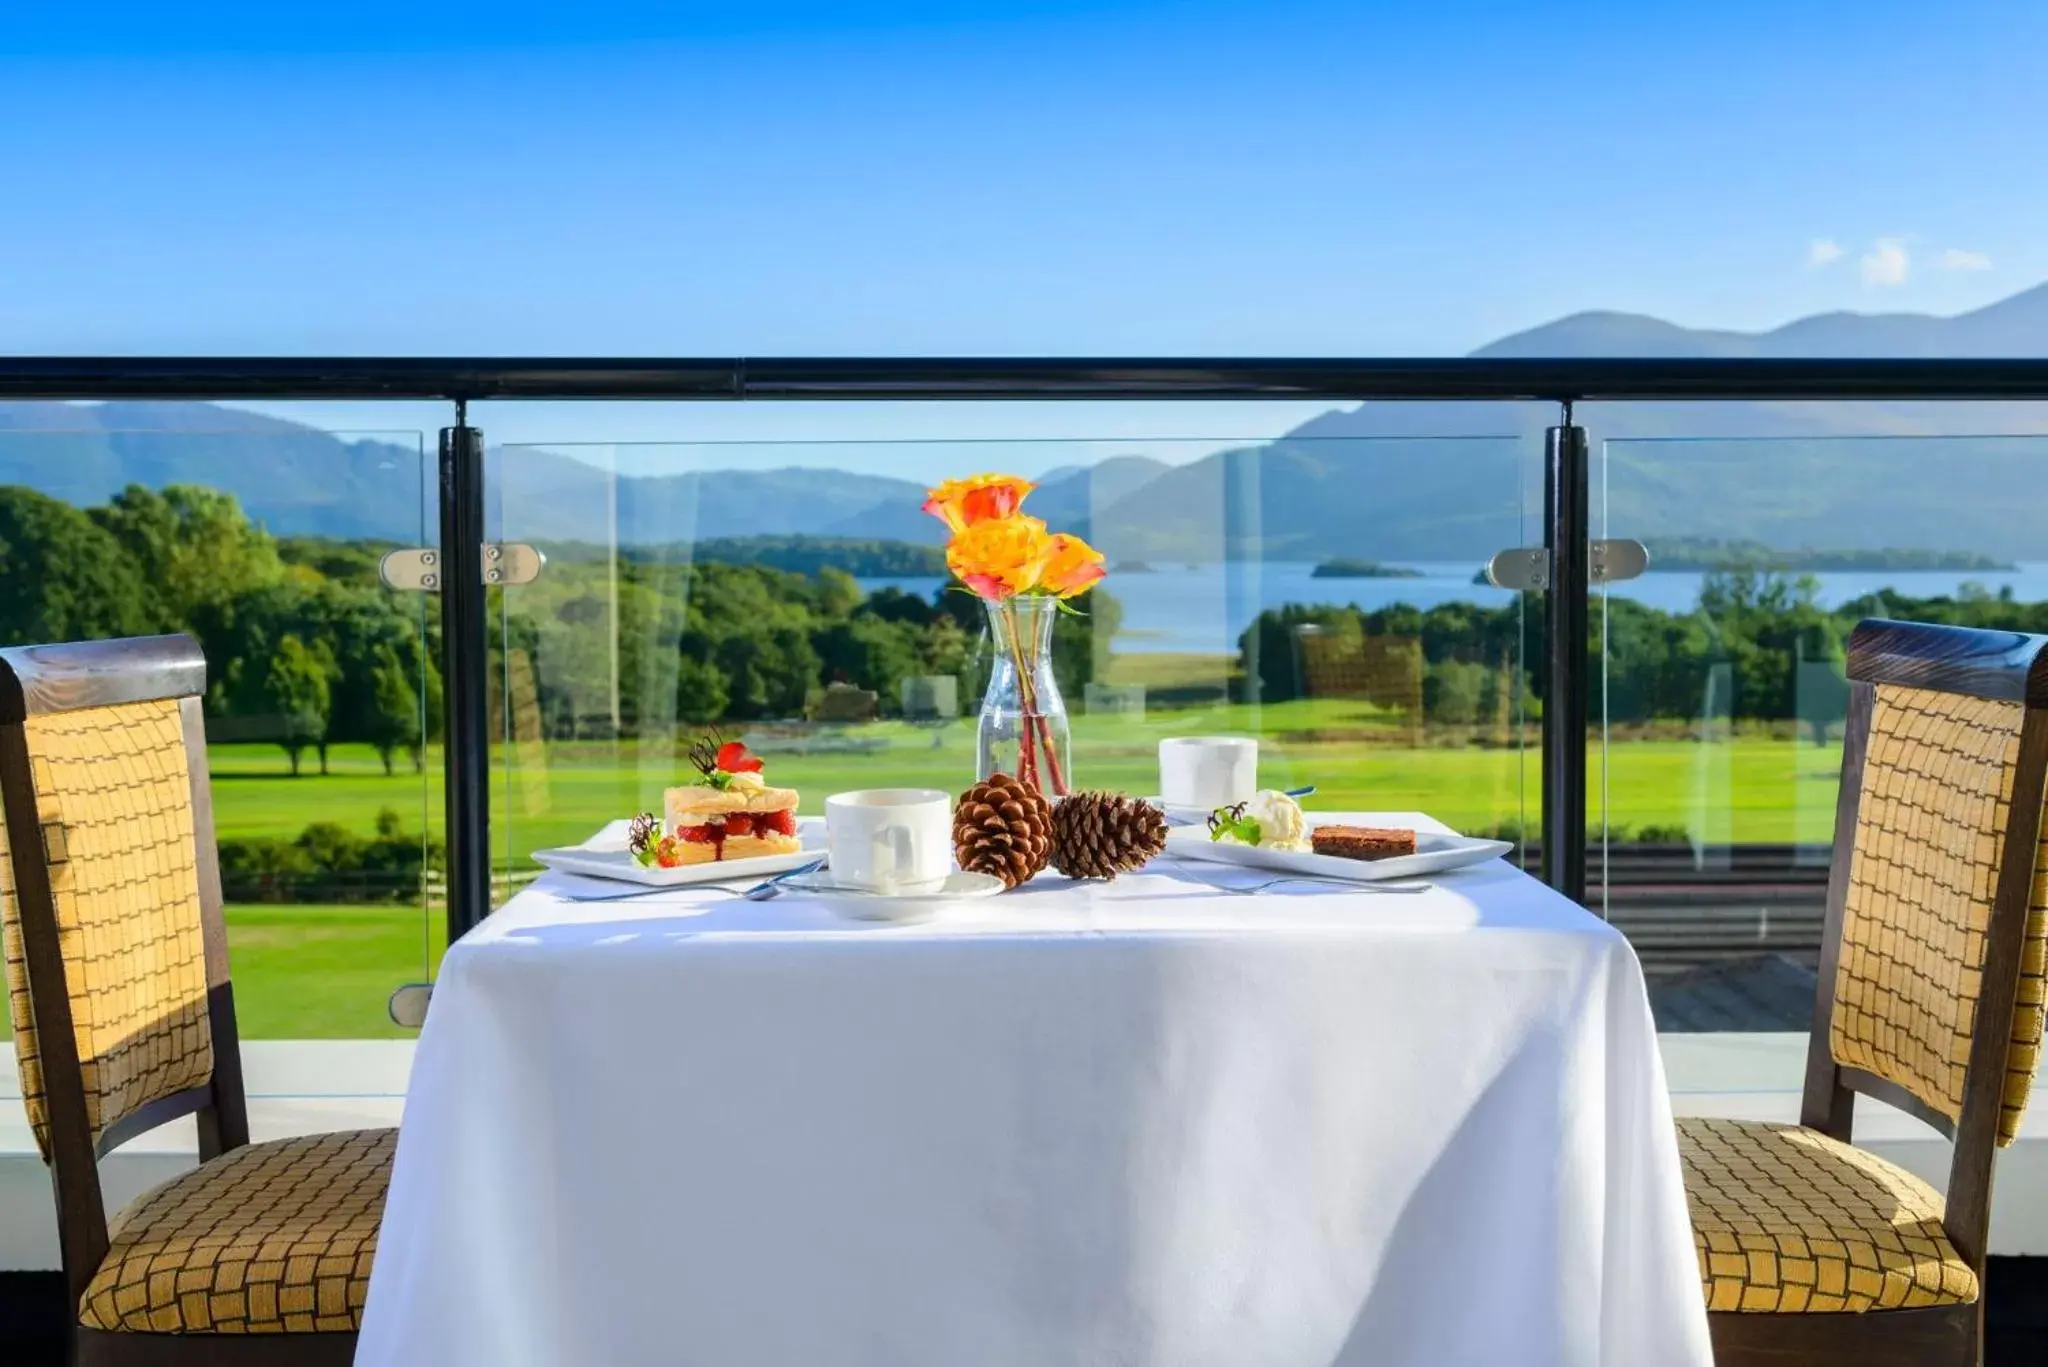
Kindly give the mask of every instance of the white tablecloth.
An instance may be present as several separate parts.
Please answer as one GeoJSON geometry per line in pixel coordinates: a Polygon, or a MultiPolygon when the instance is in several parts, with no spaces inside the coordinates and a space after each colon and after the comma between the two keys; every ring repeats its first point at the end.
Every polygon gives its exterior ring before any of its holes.
{"type": "Polygon", "coordinates": [[[1102,886],[1051,877],[915,927],[850,923],[795,895],[759,904],[703,893],[616,904],[564,904],[551,874],[448,953],[419,1046],[357,1362],[372,1365],[656,1364],[929,1367],[1329,1367],[1333,1364],[1708,1364],[1710,1355],[1661,1067],[1637,960],[1616,931],[1505,864],[1491,863],[1412,896],[1301,885],[1236,897],[1182,879],[1249,877],[1214,865],[1167,865],[1102,886]]]}

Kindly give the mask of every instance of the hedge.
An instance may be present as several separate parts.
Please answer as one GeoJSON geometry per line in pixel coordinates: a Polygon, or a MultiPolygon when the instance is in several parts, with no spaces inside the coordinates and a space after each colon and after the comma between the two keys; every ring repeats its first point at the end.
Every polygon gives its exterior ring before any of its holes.
{"type": "Polygon", "coordinates": [[[288,840],[265,837],[223,840],[218,848],[223,894],[229,902],[292,903],[346,903],[411,902],[420,899],[426,869],[443,867],[444,850],[440,840],[403,831],[398,813],[387,808],[378,813],[375,835],[366,837],[330,821],[311,824],[297,837],[288,840]]]}

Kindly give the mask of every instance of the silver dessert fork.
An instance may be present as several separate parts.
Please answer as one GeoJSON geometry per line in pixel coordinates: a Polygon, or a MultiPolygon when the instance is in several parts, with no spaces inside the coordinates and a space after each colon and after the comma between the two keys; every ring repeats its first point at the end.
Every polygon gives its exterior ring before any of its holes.
{"type": "Polygon", "coordinates": [[[1316,875],[1280,875],[1249,884],[1218,882],[1183,872],[1181,876],[1204,887],[1234,895],[1252,895],[1284,884],[1305,883],[1342,887],[1361,892],[1395,894],[1415,894],[1428,891],[1431,885],[1425,882],[1398,883],[1394,882],[1370,882],[1316,875]]]}
{"type": "Polygon", "coordinates": [[[825,865],[826,859],[821,857],[801,866],[788,870],[752,885],[739,885],[711,882],[640,888],[628,892],[562,896],[561,901],[573,903],[606,903],[660,896],[666,894],[710,891],[736,895],[745,900],[762,901],[780,894],[784,880],[816,871],[825,865]]]}

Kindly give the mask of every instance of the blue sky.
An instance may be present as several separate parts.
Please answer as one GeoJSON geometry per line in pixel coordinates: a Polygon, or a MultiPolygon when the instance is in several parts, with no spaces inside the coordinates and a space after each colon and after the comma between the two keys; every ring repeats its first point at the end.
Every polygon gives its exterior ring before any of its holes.
{"type": "MultiPolygon", "coordinates": [[[[1385,3],[687,4],[214,3],[7,7],[0,34],[0,349],[29,352],[1454,354],[1579,308],[1635,309],[1695,325],[1758,328],[1822,309],[1962,311],[2048,279],[2046,7],[2030,3],[1385,3]]],[[[1074,412],[493,407],[494,439],[1074,431],[1074,412]]],[[[1089,432],[1262,433],[1296,413],[1229,409],[1094,411],[1089,432]]],[[[298,410],[329,424],[440,423],[440,410],[298,410]]]]}

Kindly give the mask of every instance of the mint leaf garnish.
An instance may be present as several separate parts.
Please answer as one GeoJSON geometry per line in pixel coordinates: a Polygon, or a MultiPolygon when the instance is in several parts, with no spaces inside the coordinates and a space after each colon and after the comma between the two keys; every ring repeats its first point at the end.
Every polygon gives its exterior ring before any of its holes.
{"type": "Polygon", "coordinates": [[[1208,822],[1212,842],[1234,839],[1242,843],[1256,846],[1262,841],[1262,827],[1258,821],[1245,815],[1244,803],[1230,807],[1220,808],[1211,814],[1208,822]]]}

